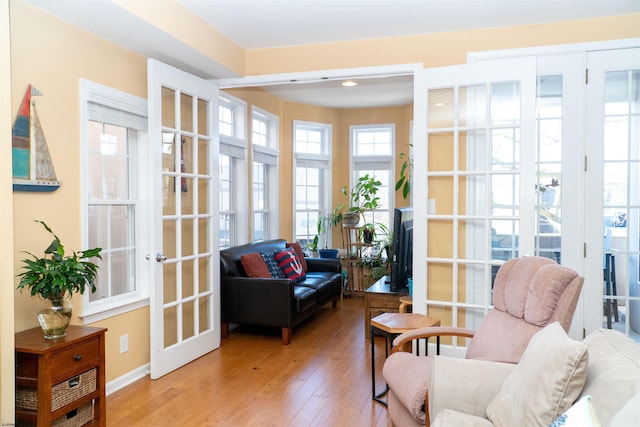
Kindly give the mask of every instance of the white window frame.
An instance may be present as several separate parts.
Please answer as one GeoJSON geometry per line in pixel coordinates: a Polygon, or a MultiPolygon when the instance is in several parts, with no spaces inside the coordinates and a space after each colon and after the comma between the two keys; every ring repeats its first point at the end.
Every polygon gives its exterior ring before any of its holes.
{"type": "Polygon", "coordinates": [[[248,194],[247,187],[248,165],[247,152],[248,146],[247,137],[247,102],[227,94],[219,96],[220,107],[231,108],[234,119],[232,135],[227,135],[220,133],[220,155],[225,155],[231,158],[231,207],[230,211],[221,211],[219,215],[228,214],[234,216],[233,227],[231,231],[231,246],[248,242],[248,220],[247,215],[242,213],[248,212],[248,194]]]}
{"type": "MultiPolygon", "coordinates": [[[[384,225],[392,229],[393,214],[395,207],[395,178],[396,138],[396,124],[350,125],[350,188],[353,188],[357,180],[358,172],[362,170],[381,170],[388,171],[389,175],[389,180],[388,199],[386,202],[388,207],[389,223],[384,225]],[[391,154],[356,155],[357,134],[363,130],[382,129],[389,130],[391,134],[391,154]]],[[[386,209],[377,209],[376,212],[386,211],[386,209]]]]}
{"type": "MultiPolygon", "coordinates": [[[[332,188],[332,170],[331,166],[332,144],[332,125],[328,124],[306,121],[294,120],[293,125],[293,172],[293,194],[296,195],[296,171],[298,167],[304,167],[324,169],[324,178],[320,184],[320,198],[319,215],[325,215],[332,211],[332,202],[331,198],[332,188]],[[314,154],[299,152],[296,151],[296,132],[299,128],[319,131],[323,134],[321,154],[314,154]]],[[[293,210],[293,217],[292,232],[295,240],[297,239],[296,228],[296,222],[297,212],[295,200],[294,199],[293,210]]],[[[333,247],[330,234],[326,237],[330,240],[325,244],[329,247],[333,247]]]]}
{"type": "MultiPolygon", "coordinates": [[[[149,305],[149,280],[148,269],[143,254],[149,253],[149,230],[145,225],[145,219],[150,215],[150,207],[143,202],[143,198],[139,196],[136,202],[134,240],[135,238],[135,257],[132,261],[135,265],[135,290],[128,293],[94,301],[90,301],[88,292],[83,295],[82,311],[79,317],[87,324],[102,320],[144,307],[149,305]]],[[[86,80],[80,79],[81,143],[81,203],[83,214],[81,219],[83,247],[87,247],[89,239],[88,209],[90,202],[87,192],[88,175],[87,146],[87,134],[86,127],[89,120],[88,106],[89,102],[142,117],[146,120],[147,116],[147,101],[143,99],[121,91],[86,80]]],[[[145,122],[144,129],[138,129],[135,149],[137,154],[134,169],[136,173],[134,179],[139,192],[148,187],[148,168],[146,152],[148,141],[145,122]]]]}
{"type": "MultiPolygon", "coordinates": [[[[220,137],[234,138],[241,141],[246,141],[247,137],[247,103],[239,98],[224,93],[219,96],[219,107],[231,109],[233,118],[231,123],[232,127],[232,135],[223,134],[220,130],[220,137]]],[[[221,130],[222,126],[220,126],[221,130]]]]}
{"type": "Polygon", "coordinates": [[[258,210],[252,205],[251,216],[252,220],[251,237],[255,239],[253,223],[254,214],[268,212],[268,219],[264,239],[275,239],[280,237],[279,226],[279,203],[278,192],[272,190],[279,187],[279,161],[280,157],[279,144],[279,117],[260,108],[252,106],[251,112],[252,116],[252,139],[253,137],[253,120],[256,119],[266,124],[267,131],[266,136],[266,145],[261,145],[252,143],[252,163],[263,163],[265,166],[265,209],[258,210]]]}

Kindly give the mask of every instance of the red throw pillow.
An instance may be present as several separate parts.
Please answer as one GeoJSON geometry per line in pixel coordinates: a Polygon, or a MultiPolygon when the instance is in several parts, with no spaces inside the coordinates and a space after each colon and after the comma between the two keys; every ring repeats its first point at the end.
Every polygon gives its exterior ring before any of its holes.
{"type": "Polygon", "coordinates": [[[242,265],[248,277],[257,278],[271,278],[272,276],[266,263],[260,254],[256,252],[250,254],[242,255],[240,259],[242,265]]]}
{"type": "Polygon", "coordinates": [[[301,263],[296,254],[295,250],[292,248],[288,248],[282,251],[278,251],[274,254],[280,268],[286,277],[294,283],[302,282],[306,277],[306,276],[301,263]]]}
{"type": "Polygon", "coordinates": [[[287,243],[286,246],[287,248],[291,248],[290,247],[294,249],[299,260],[302,265],[303,269],[305,273],[308,271],[308,267],[303,251],[299,242],[293,242],[291,243],[287,243]]]}

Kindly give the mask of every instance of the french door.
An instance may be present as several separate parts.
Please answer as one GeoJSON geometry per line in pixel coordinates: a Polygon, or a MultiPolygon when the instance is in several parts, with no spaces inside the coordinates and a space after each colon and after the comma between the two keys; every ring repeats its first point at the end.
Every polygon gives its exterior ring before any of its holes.
{"type": "Polygon", "coordinates": [[[532,59],[529,64],[485,57],[472,64],[423,71],[416,73],[414,141],[414,203],[418,220],[413,230],[424,238],[414,238],[414,309],[442,318],[444,324],[475,328],[491,304],[491,282],[501,261],[524,254],[546,256],[581,273],[585,278],[582,297],[576,310],[570,335],[577,339],[599,327],[614,327],[638,339],[640,327],[640,106],[640,50],[636,48],[591,52],[577,50],[518,57],[532,59]],[[602,279],[609,259],[609,277],[615,267],[610,284],[602,279]]]}
{"type": "Polygon", "coordinates": [[[220,343],[218,211],[217,205],[218,171],[217,161],[219,152],[217,127],[218,89],[211,83],[157,61],[149,59],[148,67],[149,127],[150,131],[152,172],[149,185],[153,208],[151,246],[155,251],[148,255],[151,273],[151,378],[158,378],[218,347],[220,343]]]}
{"type": "Polygon", "coordinates": [[[592,195],[585,202],[587,248],[594,248],[587,251],[586,277],[602,277],[603,270],[608,281],[591,281],[586,289],[590,312],[597,315],[587,317],[586,330],[592,330],[599,327],[618,329],[640,342],[640,124],[640,47],[587,53],[588,82],[586,89],[586,119],[590,127],[586,135],[587,156],[589,160],[586,187],[592,195]]]}

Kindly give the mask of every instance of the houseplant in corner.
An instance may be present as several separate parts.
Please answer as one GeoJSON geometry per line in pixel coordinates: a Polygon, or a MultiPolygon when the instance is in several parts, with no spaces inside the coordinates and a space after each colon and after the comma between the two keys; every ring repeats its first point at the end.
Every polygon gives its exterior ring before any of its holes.
{"type": "Polygon", "coordinates": [[[40,257],[28,252],[32,259],[28,258],[23,259],[23,271],[17,275],[20,279],[17,289],[29,288],[31,296],[38,295],[49,303],[48,307],[39,311],[38,318],[46,339],[59,338],[65,336],[72,312],[68,299],[75,293],[83,294],[88,286],[94,293],[96,289],[95,282],[98,266],[89,260],[95,257],[100,258],[101,248],[95,248],[73,253],[65,256],[65,249],[59,238],[45,222],[37,220],[55,238],[44,251],[44,255],[40,257]]]}
{"type": "Polygon", "coordinates": [[[331,212],[326,215],[318,217],[317,226],[318,235],[323,243],[324,245],[324,249],[319,249],[318,251],[321,258],[336,258],[338,253],[338,249],[328,249],[328,243],[329,237],[333,227],[334,227],[342,222],[343,206],[339,205],[331,212]]]}
{"type": "Polygon", "coordinates": [[[347,212],[358,214],[362,219],[364,225],[367,222],[365,216],[365,212],[369,211],[373,211],[379,207],[380,203],[380,199],[377,194],[382,183],[374,177],[366,174],[359,178],[353,188],[349,191],[347,186],[342,188],[341,192],[349,198],[350,206],[347,212]]]}

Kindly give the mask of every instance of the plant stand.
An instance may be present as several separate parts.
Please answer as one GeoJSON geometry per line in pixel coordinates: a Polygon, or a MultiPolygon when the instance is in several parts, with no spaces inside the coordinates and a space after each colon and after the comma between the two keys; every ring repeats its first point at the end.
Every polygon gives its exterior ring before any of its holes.
{"type": "Polygon", "coordinates": [[[346,295],[355,294],[363,294],[365,290],[375,282],[371,275],[371,269],[362,266],[363,255],[370,251],[377,246],[377,242],[367,243],[361,243],[359,239],[361,227],[347,225],[343,224],[342,232],[347,255],[343,260],[343,264],[346,268],[349,279],[345,291],[346,295]]]}

